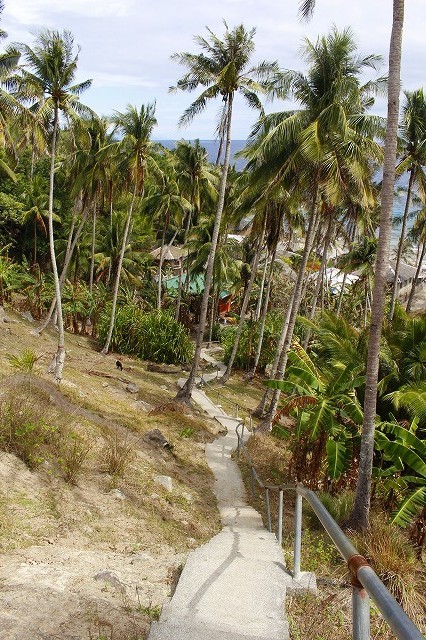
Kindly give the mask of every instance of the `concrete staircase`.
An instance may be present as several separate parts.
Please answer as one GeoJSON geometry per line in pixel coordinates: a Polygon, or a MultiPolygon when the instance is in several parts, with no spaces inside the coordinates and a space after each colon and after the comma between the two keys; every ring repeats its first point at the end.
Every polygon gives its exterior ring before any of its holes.
{"type": "MultiPolygon", "coordinates": [[[[288,626],[284,614],[284,602],[287,588],[294,585],[290,573],[286,571],[282,552],[274,534],[270,533],[263,527],[261,517],[255,510],[246,504],[244,487],[237,465],[231,460],[231,453],[237,448],[236,419],[225,414],[207,398],[203,392],[194,387],[192,398],[207,413],[218,420],[227,430],[227,434],[206,446],[206,457],[215,477],[215,491],[224,529],[206,544],[190,553],[174,594],[170,602],[164,606],[159,622],[153,623],[148,640],[286,640],[288,636],[288,626]]],[[[203,358],[213,361],[205,352],[203,358]]]]}

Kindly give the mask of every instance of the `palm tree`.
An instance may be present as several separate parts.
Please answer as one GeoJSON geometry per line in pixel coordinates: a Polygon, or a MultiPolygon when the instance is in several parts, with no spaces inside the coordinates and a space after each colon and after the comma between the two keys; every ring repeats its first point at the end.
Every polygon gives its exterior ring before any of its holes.
{"type": "Polygon", "coordinates": [[[393,0],[393,21],[390,41],[387,126],[384,155],[383,179],[382,183],[380,225],[369,336],[364,407],[364,416],[361,443],[359,471],[354,506],[353,510],[348,520],[348,526],[357,529],[366,529],[369,525],[369,517],[376,409],[380,342],[385,303],[385,293],[390,247],[397,147],[397,137],[399,109],[400,76],[402,41],[402,33],[404,18],[404,0],[393,0]]]}
{"type": "Polygon", "coordinates": [[[189,123],[197,115],[202,112],[210,100],[219,97],[222,101],[218,131],[220,141],[225,143],[225,148],[215,220],[206,270],[203,296],[194,357],[190,374],[184,386],[177,394],[177,398],[189,402],[199,363],[206,322],[209,297],[213,273],[214,261],[225,199],[225,194],[230,157],[232,114],[235,94],[240,93],[251,107],[262,109],[257,93],[266,91],[274,74],[278,73],[277,64],[264,62],[256,67],[248,68],[250,58],[254,50],[254,42],[255,28],[247,32],[242,24],[230,31],[225,22],[225,33],[222,41],[208,28],[209,37],[205,38],[197,35],[196,42],[204,52],[197,54],[186,53],[174,54],[173,58],[190,70],[177,83],[173,91],[178,89],[192,91],[201,86],[205,89],[186,110],[180,119],[180,125],[189,123]]]}
{"type": "Polygon", "coordinates": [[[144,207],[145,211],[152,214],[163,226],[160,249],[157,290],[157,309],[160,310],[162,303],[162,287],[163,273],[162,273],[166,249],[172,245],[184,223],[185,219],[190,218],[191,207],[191,203],[184,197],[180,191],[175,168],[169,156],[172,154],[166,153],[165,162],[162,163],[162,176],[160,177],[159,184],[155,186],[155,192],[145,198],[144,207]],[[166,237],[171,225],[175,230],[172,237],[166,246],[166,237]]]}
{"type": "Polygon", "coordinates": [[[424,166],[426,162],[426,99],[422,89],[413,92],[405,91],[405,102],[403,106],[402,121],[400,128],[402,141],[404,149],[404,154],[397,167],[397,176],[408,171],[409,179],[400,235],[397,252],[391,303],[389,314],[389,320],[393,317],[398,290],[399,272],[409,208],[413,189],[416,187],[424,190],[426,177],[424,171],[424,166]]]}
{"type": "Polygon", "coordinates": [[[73,84],[77,72],[78,52],[74,54],[74,38],[68,30],[63,32],[44,30],[38,35],[34,49],[25,44],[18,45],[26,64],[14,81],[16,95],[25,102],[29,103],[31,108],[44,122],[51,139],[50,156],[49,200],[48,204],[49,216],[49,241],[58,317],[58,346],[49,370],[53,373],[56,381],[60,383],[65,359],[64,327],[63,323],[60,285],[55,252],[53,221],[54,178],[57,138],[60,128],[59,117],[60,111],[70,118],[75,118],[87,109],[79,101],[80,94],[91,85],[91,79],[77,84],[73,84]]]}
{"type": "MultiPolygon", "coordinates": [[[[354,507],[347,524],[355,529],[363,529],[368,527],[374,442],[374,423],[376,411],[378,370],[381,331],[384,313],[386,276],[388,265],[391,230],[391,220],[394,192],[399,106],[400,77],[402,42],[402,32],[404,20],[404,0],[393,0],[393,17],[389,57],[387,126],[384,155],[384,166],[381,196],[381,208],[379,237],[369,339],[363,428],[360,457],[360,463],[354,507]]],[[[312,14],[316,0],[300,0],[300,13],[306,18],[312,14]]]]}
{"type": "MultiPolygon", "coordinates": [[[[340,33],[334,28],[328,36],[320,39],[315,43],[306,40],[305,54],[310,65],[306,76],[296,72],[287,72],[292,93],[301,106],[300,110],[269,115],[262,119],[255,128],[253,138],[246,154],[254,171],[254,177],[268,183],[269,192],[284,185],[291,193],[298,191],[300,200],[304,200],[309,212],[304,248],[292,299],[285,318],[278,346],[273,375],[278,378],[283,375],[301,301],[306,268],[317,226],[326,211],[336,208],[339,203],[350,195],[367,207],[372,200],[369,165],[371,158],[379,158],[381,154],[378,144],[371,138],[378,120],[365,113],[376,88],[375,83],[360,84],[359,77],[364,68],[375,68],[378,60],[377,56],[358,57],[355,53],[356,48],[351,31],[347,29],[340,33]]],[[[276,389],[268,414],[267,427],[276,408],[279,393],[276,389]]],[[[262,410],[263,399],[256,412],[262,410]]]]}
{"type": "Polygon", "coordinates": [[[125,175],[132,189],[129,207],[126,219],[122,243],[114,285],[110,324],[107,337],[101,353],[107,354],[109,349],[114,325],[116,308],[122,267],[125,252],[136,199],[143,197],[147,166],[150,155],[150,138],[154,127],[157,123],[155,116],[155,103],[150,103],[146,106],[142,105],[139,110],[132,105],[128,105],[124,113],[116,112],[113,118],[117,132],[123,136],[121,141],[117,143],[120,157],[119,164],[119,171],[125,175]]]}

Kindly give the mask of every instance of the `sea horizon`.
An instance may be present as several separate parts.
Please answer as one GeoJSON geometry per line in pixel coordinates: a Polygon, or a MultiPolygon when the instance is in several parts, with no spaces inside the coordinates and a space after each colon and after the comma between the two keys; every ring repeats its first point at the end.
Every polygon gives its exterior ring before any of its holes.
{"type": "MultiPolygon", "coordinates": [[[[242,171],[246,164],[245,160],[241,158],[234,158],[235,154],[242,150],[247,145],[247,140],[239,139],[231,140],[231,165],[238,171],[242,171]]],[[[200,144],[205,148],[208,153],[209,161],[215,163],[219,147],[219,141],[216,139],[199,139],[200,144]]],[[[188,139],[183,137],[178,139],[155,139],[155,142],[158,142],[168,149],[174,149],[179,141],[184,140],[193,143],[196,139],[188,139]]],[[[398,217],[402,216],[404,210],[405,204],[404,198],[400,196],[396,196],[394,201],[393,216],[398,217]]],[[[395,249],[398,244],[401,229],[401,225],[394,225],[392,229],[391,242],[391,249],[395,249]]],[[[409,220],[407,224],[407,233],[413,225],[413,220],[409,220]]]]}

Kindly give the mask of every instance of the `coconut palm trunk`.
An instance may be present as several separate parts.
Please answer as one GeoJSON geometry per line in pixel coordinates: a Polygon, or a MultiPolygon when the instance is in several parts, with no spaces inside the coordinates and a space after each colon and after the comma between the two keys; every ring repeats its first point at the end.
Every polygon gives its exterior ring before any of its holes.
{"type": "Polygon", "coordinates": [[[49,368],[49,373],[53,373],[56,382],[60,384],[65,358],[65,343],[64,328],[61,297],[61,289],[57,266],[54,241],[53,218],[54,171],[55,165],[57,134],[58,134],[59,112],[57,101],[55,102],[51,150],[50,175],[49,178],[49,202],[48,206],[49,212],[48,224],[50,252],[54,282],[57,314],[58,338],[57,350],[53,358],[49,368]]]}
{"type": "Polygon", "coordinates": [[[263,246],[266,228],[266,215],[265,218],[261,234],[258,240],[257,246],[253,261],[250,278],[246,290],[240,312],[240,318],[237,331],[229,360],[225,371],[221,379],[221,383],[226,383],[229,379],[237,352],[242,332],[245,322],[245,317],[252,289],[257,273],[260,256],[263,246]]]}
{"type": "MultiPolygon", "coordinates": [[[[326,269],[328,257],[328,251],[331,241],[333,217],[330,215],[327,227],[326,234],[323,245],[323,253],[320,268],[318,274],[316,285],[309,318],[310,320],[314,319],[321,287],[324,287],[324,276],[326,269]]],[[[306,350],[310,340],[311,332],[310,328],[308,328],[303,343],[303,348],[306,350]]]]}
{"type": "Polygon", "coordinates": [[[415,175],[414,168],[411,168],[410,174],[402,222],[400,238],[399,239],[396,260],[391,302],[389,313],[389,320],[392,320],[394,313],[399,286],[398,285],[400,268],[403,246],[406,233],[406,228],[407,224],[409,207],[415,175]]]}
{"type": "MultiPolygon", "coordinates": [[[[76,246],[81,234],[88,216],[88,210],[85,209],[80,223],[74,236],[73,233],[75,226],[74,219],[71,225],[67,243],[67,247],[64,261],[59,280],[60,282],[60,289],[62,293],[64,283],[66,279],[70,262],[76,246]]],[[[45,330],[52,320],[52,318],[56,310],[56,294],[51,303],[48,313],[41,326],[37,329],[37,333],[40,334],[45,330]]]]}
{"type": "Polygon", "coordinates": [[[403,21],[404,23],[404,0],[393,0],[393,18],[389,58],[388,95],[387,127],[384,154],[384,167],[381,197],[380,229],[378,242],[368,347],[363,427],[361,441],[359,469],[354,506],[347,523],[349,527],[357,530],[369,527],[369,517],[376,410],[380,342],[385,303],[386,280],[389,257],[393,207],[399,109],[400,77],[403,21]]]}
{"type": "Polygon", "coordinates": [[[228,101],[226,119],[226,139],[224,163],[222,169],[218,201],[207,266],[205,277],[204,289],[200,313],[200,319],[197,332],[195,351],[191,370],[188,378],[183,386],[176,395],[176,399],[183,401],[189,402],[193,388],[195,384],[196,375],[199,365],[204,334],[205,329],[210,291],[213,275],[214,262],[224,206],[228,171],[230,162],[231,134],[232,109],[233,105],[233,95],[229,94],[228,101]]]}
{"type": "MultiPolygon", "coordinates": [[[[297,308],[298,312],[303,295],[303,283],[305,276],[308,261],[312,246],[312,242],[317,230],[317,216],[316,212],[317,206],[317,186],[314,193],[311,215],[310,214],[302,259],[298,269],[298,273],[281,331],[277,346],[273,365],[269,377],[271,379],[276,379],[285,344],[293,313],[293,309],[297,308]]],[[[266,389],[260,402],[251,414],[257,418],[262,416],[267,403],[270,397],[271,389],[266,389]]],[[[294,315],[294,323],[297,314],[294,315]]]]}
{"type": "MultiPolygon", "coordinates": [[[[305,243],[305,247],[294,290],[292,301],[290,314],[288,314],[288,322],[276,372],[275,379],[282,380],[285,374],[291,342],[293,338],[294,330],[302,299],[303,280],[305,276],[307,264],[312,247],[315,232],[317,212],[316,211],[316,193],[315,195],[315,207],[310,217],[305,243]]],[[[280,391],[276,389],[273,394],[262,428],[269,430],[271,427],[274,414],[275,415],[280,395],[280,391]]]]}
{"type": "Polygon", "coordinates": [[[165,227],[163,231],[161,247],[159,267],[158,283],[157,292],[157,310],[161,310],[162,302],[162,287],[163,281],[162,274],[162,270],[164,262],[164,257],[167,251],[169,250],[177,236],[179,229],[176,230],[172,238],[169,243],[165,246],[165,238],[167,227],[165,227]]]}
{"type": "Polygon", "coordinates": [[[137,187],[137,182],[135,181],[131,202],[126,220],[122,243],[119,258],[114,284],[112,304],[109,329],[103,349],[100,351],[105,355],[108,353],[112,337],[114,326],[117,302],[123,262],[126,249],[130,226],[132,218],[134,205],[136,199],[137,187]]]}
{"type": "Polygon", "coordinates": [[[426,252],[426,242],[423,242],[421,253],[419,257],[418,264],[417,263],[416,273],[412,284],[409,296],[406,307],[406,312],[408,313],[410,312],[418,281],[422,265],[426,252]]]}
{"type": "Polygon", "coordinates": [[[91,254],[90,272],[89,283],[89,292],[92,293],[93,287],[94,278],[95,258],[96,233],[97,204],[97,200],[95,195],[93,206],[93,210],[92,231],[91,254]]]}
{"type": "Polygon", "coordinates": [[[258,300],[254,316],[254,320],[257,322],[260,318],[261,314],[263,294],[265,286],[267,270],[268,270],[268,254],[265,255],[265,261],[262,273],[261,284],[260,284],[258,300]]]}
{"type": "Polygon", "coordinates": [[[262,350],[265,327],[270,295],[272,283],[274,263],[275,263],[276,251],[276,247],[275,247],[272,254],[270,262],[268,278],[267,280],[263,305],[261,312],[260,321],[259,334],[254,362],[253,366],[247,376],[249,380],[253,379],[256,373],[259,363],[262,350]]]}

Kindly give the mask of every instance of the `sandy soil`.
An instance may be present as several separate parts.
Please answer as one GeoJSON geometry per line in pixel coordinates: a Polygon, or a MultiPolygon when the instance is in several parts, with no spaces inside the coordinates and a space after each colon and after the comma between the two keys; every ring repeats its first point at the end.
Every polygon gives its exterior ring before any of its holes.
{"type": "Polygon", "coordinates": [[[34,407],[41,407],[48,421],[84,435],[92,446],[75,484],[66,483],[60,469],[48,456],[38,468],[31,470],[15,455],[0,450],[0,637],[9,640],[142,640],[147,637],[150,623],[169,596],[189,550],[205,541],[219,529],[219,519],[212,490],[212,478],[204,459],[204,443],[215,436],[215,425],[196,413],[150,412],[157,404],[166,407],[175,394],[175,376],[148,372],[142,363],[123,357],[124,372],[115,369],[115,355],[101,356],[90,339],[67,334],[67,357],[62,384],[57,388],[44,373],[54,350],[55,333],[33,336],[31,324],[7,310],[11,323],[0,323],[0,403],[11,394],[30,394],[34,407]],[[104,445],[106,433],[113,433],[133,449],[123,477],[112,477],[105,472],[104,445]],[[9,367],[7,355],[20,353],[30,347],[39,355],[38,372],[31,380],[31,387],[9,367]],[[172,452],[145,441],[144,433],[158,428],[173,445],[172,452]],[[129,382],[138,386],[138,393],[128,393],[129,382]]]}

